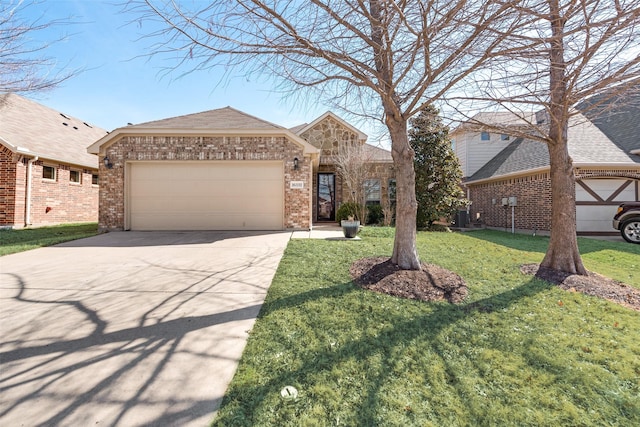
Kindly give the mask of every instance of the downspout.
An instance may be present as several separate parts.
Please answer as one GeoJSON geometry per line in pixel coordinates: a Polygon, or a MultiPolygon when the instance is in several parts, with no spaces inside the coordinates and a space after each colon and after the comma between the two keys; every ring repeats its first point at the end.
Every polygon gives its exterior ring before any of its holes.
{"type": "Polygon", "coordinates": [[[27,171],[27,175],[26,179],[27,183],[25,202],[26,206],[25,207],[25,226],[29,226],[31,223],[31,205],[32,183],[33,179],[32,178],[32,164],[40,158],[36,156],[29,160],[27,166],[28,164],[27,171]]]}

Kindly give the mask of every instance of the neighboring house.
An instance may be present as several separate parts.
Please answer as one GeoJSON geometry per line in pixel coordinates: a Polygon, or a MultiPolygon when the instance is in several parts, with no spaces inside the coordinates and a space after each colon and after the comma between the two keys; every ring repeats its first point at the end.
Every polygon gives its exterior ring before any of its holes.
{"type": "MultiPolygon", "coordinates": [[[[471,222],[476,221],[486,226],[524,231],[548,233],[551,227],[551,190],[549,172],[549,157],[546,145],[538,141],[502,134],[483,132],[481,128],[467,124],[459,127],[451,135],[464,172],[464,186],[472,203],[468,209],[471,222]]],[[[583,235],[614,234],[611,223],[618,204],[624,201],[638,201],[640,193],[640,110],[636,102],[627,102],[619,105],[609,104],[598,110],[585,110],[571,119],[568,134],[568,150],[572,158],[576,180],[576,224],[578,233],[583,235]]],[[[510,116],[492,113],[496,123],[510,116]]],[[[521,126],[517,120],[510,119],[509,126],[521,126]]],[[[538,123],[543,125],[544,116],[538,115],[538,123]]],[[[488,119],[481,116],[478,121],[488,119]]]]}
{"type": "Polygon", "coordinates": [[[367,139],[364,135],[330,113],[308,125],[287,129],[226,106],[219,109],[119,128],[88,147],[90,153],[99,155],[101,180],[99,225],[101,230],[260,230],[310,229],[315,219],[332,220],[336,208],[343,198],[340,192],[331,194],[340,183],[330,165],[324,164],[321,149],[329,143],[339,144],[347,138],[367,139]],[[316,135],[316,130],[330,128],[323,137],[316,135]]]}
{"type": "Polygon", "coordinates": [[[2,94],[0,98],[0,228],[21,228],[27,226],[39,226],[66,223],[98,221],[98,158],[85,152],[87,145],[106,134],[105,130],[59,112],[15,94],[2,94]]]}

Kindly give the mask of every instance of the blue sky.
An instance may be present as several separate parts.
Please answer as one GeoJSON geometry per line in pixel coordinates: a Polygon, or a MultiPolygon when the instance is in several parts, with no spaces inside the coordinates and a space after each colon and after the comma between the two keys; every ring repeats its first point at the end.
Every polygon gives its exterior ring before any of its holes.
{"type": "MultiPolygon", "coordinates": [[[[33,17],[43,16],[46,21],[59,18],[69,19],[73,24],[62,27],[56,27],[33,37],[53,40],[65,35],[65,40],[55,43],[42,54],[56,59],[58,66],[85,70],[54,90],[29,96],[42,104],[111,131],[128,123],[139,123],[229,106],[282,126],[290,127],[313,120],[329,109],[326,105],[305,102],[303,106],[272,91],[269,85],[237,78],[220,85],[222,71],[194,72],[179,78],[178,73],[164,75],[162,59],[146,57],[151,40],[140,38],[152,30],[145,24],[130,23],[136,17],[122,12],[117,0],[45,0],[29,11],[33,17]]],[[[370,136],[370,143],[377,144],[373,136],[378,128],[375,123],[360,122],[349,117],[343,117],[370,136]]]]}

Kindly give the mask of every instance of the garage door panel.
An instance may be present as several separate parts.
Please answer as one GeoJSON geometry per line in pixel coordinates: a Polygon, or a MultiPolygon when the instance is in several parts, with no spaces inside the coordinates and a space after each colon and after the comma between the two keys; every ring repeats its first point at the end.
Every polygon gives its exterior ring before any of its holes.
{"type": "Polygon", "coordinates": [[[612,220],[618,206],[609,205],[607,206],[586,206],[576,206],[576,221],[577,231],[584,232],[612,232],[616,231],[612,227],[612,220]]]}
{"type": "Polygon", "coordinates": [[[130,174],[129,216],[131,229],[139,230],[280,230],[283,226],[284,192],[283,162],[257,162],[164,162],[132,163],[130,174]]]}
{"type": "Polygon", "coordinates": [[[279,214],[265,215],[248,215],[244,214],[231,217],[225,214],[205,214],[164,213],[160,215],[147,214],[141,215],[133,214],[131,218],[132,224],[132,229],[137,230],[270,230],[268,229],[278,230],[282,228],[282,219],[279,214]]]}
{"type": "Polygon", "coordinates": [[[637,182],[632,180],[628,185],[627,183],[631,180],[625,179],[613,178],[594,178],[581,180],[581,183],[589,188],[594,193],[598,195],[599,199],[595,197],[581,185],[576,185],[576,223],[578,232],[606,232],[613,233],[616,231],[612,227],[612,219],[615,214],[618,204],[623,201],[632,201],[636,199],[636,188],[637,182]],[[615,197],[611,197],[625,184],[627,184],[615,197]]]}

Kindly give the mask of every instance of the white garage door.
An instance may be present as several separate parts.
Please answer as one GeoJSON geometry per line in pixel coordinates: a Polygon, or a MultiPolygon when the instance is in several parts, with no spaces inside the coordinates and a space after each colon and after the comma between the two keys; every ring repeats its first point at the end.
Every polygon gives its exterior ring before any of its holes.
{"type": "Polygon", "coordinates": [[[282,162],[225,161],[221,162],[167,162],[131,163],[128,176],[128,198],[129,228],[133,230],[279,230],[283,228],[284,190],[282,162]]]}
{"type": "Polygon", "coordinates": [[[576,183],[576,222],[578,232],[587,233],[600,233],[604,232],[617,233],[612,227],[612,219],[616,212],[618,204],[624,201],[632,201],[636,200],[637,189],[638,181],[627,179],[614,179],[603,178],[599,179],[585,179],[576,183]]]}

